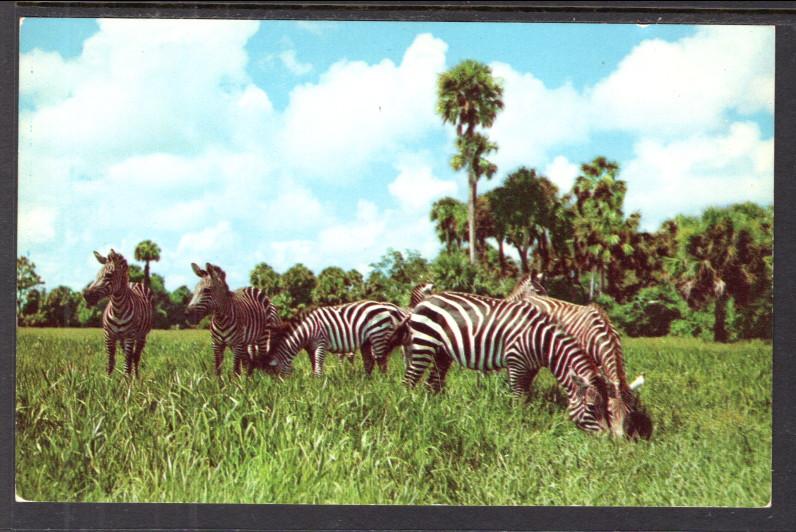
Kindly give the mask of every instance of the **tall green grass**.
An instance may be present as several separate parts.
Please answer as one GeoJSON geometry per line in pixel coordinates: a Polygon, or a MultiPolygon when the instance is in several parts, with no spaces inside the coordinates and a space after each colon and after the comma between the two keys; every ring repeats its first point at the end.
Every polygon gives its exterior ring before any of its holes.
{"type": "Polygon", "coordinates": [[[230,377],[231,356],[221,379],[214,377],[208,331],[153,331],[143,355],[142,377],[137,381],[126,380],[118,363],[114,376],[107,378],[101,330],[18,330],[16,397],[16,474],[18,495],[30,500],[53,501],[394,504],[763,506],[769,502],[771,477],[771,346],[760,341],[723,345],[674,338],[625,340],[625,359],[630,379],[644,371],[647,382],[641,394],[656,427],[651,441],[634,443],[582,433],[567,418],[564,400],[548,371],[540,374],[530,403],[512,398],[502,373],[479,378],[473,372],[452,368],[445,393],[434,397],[421,388],[410,392],[401,385],[402,361],[393,355],[388,375],[364,376],[360,359],[353,365],[328,357],[325,377],[311,378],[306,356],[298,357],[294,376],[282,382],[265,375],[236,379],[230,377]]]}

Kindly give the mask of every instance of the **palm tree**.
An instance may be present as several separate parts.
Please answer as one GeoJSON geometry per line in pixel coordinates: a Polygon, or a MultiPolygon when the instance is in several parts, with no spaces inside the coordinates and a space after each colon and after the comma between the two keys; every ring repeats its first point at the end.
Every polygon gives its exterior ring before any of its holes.
{"type": "Polygon", "coordinates": [[[559,225],[558,220],[561,207],[557,192],[557,187],[545,177],[537,175],[535,170],[523,167],[508,175],[503,185],[493,190],[490,195],[496,228],[505,232],[506,240],[516,247],[520,258],[522,273],[530,272],[528,253],[531,247],[535,247],[540,263],[540,268],[545,274],[549,272],[554,251],[553,247],[557,242],[555,235],[559,225]]]}
{"type": "Polygon", "coordinates": [[[461,247],[463,231],[462,228],[467,224],[467,213],[464,205],[459,201],[451,197],[444,197],[433,203],[430,213],[430,220],[436,224],[435,228],[439,239],[446,244],[446,250],[450,252],[461,247]]]}
{"type": "MultiPolygon", "coordinates": [[[[612,250],[622,243],[622,231],[627,228],[622,209],[626,190],[626,183],[616,178],[619,168],[617,164],[602,157],[597,157],[590,163],[586,163],[581,166],[581,174],[576,180],[568,199],[571,206],[573,230],[573,245],[577,261],[580,267],[591,271],[590,280],[589,299],[594,297],[596,279],[599,275],[601,288],[605,287],[605,276],[608,266],[614,258],[612,250]]],[[[624,245],[623,252],[629,254],[632,250],[624,245]]]]}
{"type": "Polygon", "coordinates": [[[455,125],[457,137],[457,152],[450,162],[454,170],[467,169],[470,194],[468,204],[470,255],[470,263],[476,263],[476,232],[475,227],[477,191],[477,183],[481,176],[492,177],[496,171],[496,166],[484,158],[497,149],[496,144],[490,142],[483,133],[476,132],[476,127],[487,128],[492,126],[499,110],[504,106],[502,98],[503,88],[492,76],[491,70],[488,66],[473,60],[466,60],[439,76],[437,110],[443,121],[455,125]]]}
{"type": "Polygon", "coordinates": [[[747,305],[770,288],[772,246],[773,210],[750,203],[745,203],[721,209],[715,208],[707,209],[699,220],[681,217],[677,220],[680,231],[678,238],[678,255],[670,264],[670,271],[673,275],[681,292],[691,307],[699,308],[711,300],[715,301],[714,312],[714,340],[725,343],[728,339],[726,327],[727,306],[731,297],[741,306],[747,305]]]}
{"type": "Polygon", "coordinates": [[[150,261],[159,261],[161,250],[157,244],[150,240],[144,240],[137,245],[134,252],[135,260],[145,262],[144,275],[144,282],[146,287],[150,287],[150,261]]]}

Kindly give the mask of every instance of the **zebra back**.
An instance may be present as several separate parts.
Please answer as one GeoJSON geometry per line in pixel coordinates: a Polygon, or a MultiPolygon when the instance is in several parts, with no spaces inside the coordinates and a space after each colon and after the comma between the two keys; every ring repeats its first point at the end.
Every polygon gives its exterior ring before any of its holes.
{"type": "Polygon", "coordinates": [[[515,302],[455,292],[445,292],[431,296],[414,308],[409,320],[412,346],[411,362],[404,379],[410,384],[415,383],[430,362],[442,352],[466,368],[486,371],[507,367],[511,378],[543,366],[548,367],[562,387],[566,390],[570,400],[570,417],[586,430],[602,430],[607,390],[596,365],[575,340],[561,329],[553,318],[527,302],[519,301],[515,302]],[[589,397],[581,394],[582,386],[590,392],[594,404],[588,403],[589,397]]]}

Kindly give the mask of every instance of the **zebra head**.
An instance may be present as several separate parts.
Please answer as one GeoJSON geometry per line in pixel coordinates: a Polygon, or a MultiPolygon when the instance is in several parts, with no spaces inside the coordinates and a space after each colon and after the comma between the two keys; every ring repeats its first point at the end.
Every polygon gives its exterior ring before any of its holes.
{"type": "Polygon", "coordinates": [[[595,375],[591,380],[577,374],[574,370],[570,370],[568,377],[570,382],[569,405],[569,415],[579,429],[589,432],[601,432],[609,429],[609,417],[607,408],[608,396],[607,386],[603,378],[595,375]]]}
{"type": "Polygon", "coordinates": [[[225,272],[219,267],[206,262],[206,270],[201,269],[196,263],[191,264],[194,273],[201,278],[195,289],[191,300],[186,309],[186,315],[190,318],[197,321],[203,317],[213,312],[219,307],[220,303],[226,299],[229,289],[225,279],[225,272]]]}
{"type": "Polygon", "coordinates": [[[96,251],[94,251],[94,255],[102,267],[98,273],[95,280],[84,292],[84,298],[89,305],[94,305],[101,299],[115,293],[119,293],[127,284],[128,280],[128,264],[122,255],[112,249],[106,258],[96,251]]]}

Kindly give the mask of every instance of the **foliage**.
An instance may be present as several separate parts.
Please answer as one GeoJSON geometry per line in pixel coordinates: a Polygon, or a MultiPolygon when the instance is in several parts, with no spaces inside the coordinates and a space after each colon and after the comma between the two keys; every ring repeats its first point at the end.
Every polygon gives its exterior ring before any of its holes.
{"type": "Polygon", "coordinates": [[[608,312],[613,324],[626,334],[633,337],[643,336],[652,337],[668,335],[672,321],[681,318],[685,309],[681,299],[674,288],[667,285],[643,288],[628,302],[624,304],[619,304],[606,294],[599,295],[596,301],[608,312]]]}
{"type": "Polygon", "coordinates": [[[523,273],[529,272],[528,250],[534,247],[539,260],[538,269],[549,273],[554,252],[553,248],[554,242],[560,240],[556,234],[562,230],[562,225],[558,223],[561,207],[557,194],[557,187],[545,177],[537,175],[536,170],[523,167],[507,176],[503,185],[493,190],[489,196],[498,233],[505,236],[506,240],[516,248],[519,255],[523,273]]]}
{"type": "Polygon", "coordinates": [[[430,220],[435,223],[435,229],[438,237],[445,245],[448,252],[462,248],[462,243],[466,240],[467,224],[467,208],[465,204],[451,197],[443,197],[433,203],[430,212],[430,220]]]}
{"type": "Polygon", "coordinates": [[[679,338],[626,339],[623,344],[629,377],[644,372],[647,382],[640,393],[656,428],[651,441],[632,443],[587,435],[574,427],[548,370],[539,373],[529,402],[513,400],[505,382],[505,372],[478,377],[474,371],[452,370],[444,393],[433,397],[425,389],[407,390],[401,382],[402,362],[394,352],[387,375],[365,378],[359,361],[354,365],[327,360],[324,378],[312,378],[306,355],[297,357],[294,376],[282,381],[258,373],[251,379],[212,375],[212,356],[207,331],[153,331],[142,357],[142,378],[128,383],[119,367],[110,379],[105,374],[105,352],[100,330],[19,330],[16,373],[15,440],[16,492],[32,501],[368,504],[678,506],[765,506],[771,499],[772,419],[771,415],[772,345],[758,341],[724,345],[679,338]]]}
{"type": "Polygon", "coordinates": [[[282,274],[280,281],[280,286],[284,294],[284,302],[286,306],[293,308],[299,308],[311,304],[312,300],[312,292],[316,285],[317,281],[312,271],[302,264],[298,263],[282,274]]]}
{"type": "Polygon", "coordinates": [[[412,289],[418,284],[428,279],[430,275],[429,264],[417,251],[407,250],[403,253],[391,248],[377,262],[371,264],[371,272],[365,285],[365,292],[369,298],[374,298],[373,295],[379,294],[384,296],[383,300],[402,306],[408,306],[412,289]]]}
{"type": "Polygon", "coordinates": [[[19,256],[16,261],[16,288],[17,296],[16,300],[17,310],[17,316],[21,313],[23,301],[25,301],[29,292],[37,286],[44,283],[43,279],[37,274],[35,264],[26,256],[19,256]]]}
{"type": "Polygon", "coordinates": [[[363,294],[363,285],[362,276],[355,269],[348,272],[338,267],[329,267],[320,272],[317,279],[317,283],[312,292],[312,299],[314,304],[320,306],[333,305],[360,300],[363,294]]]}
{"type": "Polygon", "coordinates": [[[742,203],[723,208],[710,208],[705,210],[700,218],[679,217],[674,220],[680,230],[676,238],[677,244],[676,254],[668,264],[670,274],[677,284],[687,302],[694,308],[701,308],[709,301],[714,301],[714,340],[725,341],[730,340],[727,328],[727,307],[731,297],[740,306],[747,307],[753,304],[756,308],[744,316],[745,330],[765,329],[770,321],[760,318],[760,314],[770,308],[772,280],[773,207],[762,207],[752,203],[742,203]]]}
{"type": "Polygon", "coordinates": [[[250,275],[250,282],[251,286],[258,288],[264,292],[269,298],[273,298],[280,290],[280,276],[271,266],[263,262],[255,266],[250,275]]]}

